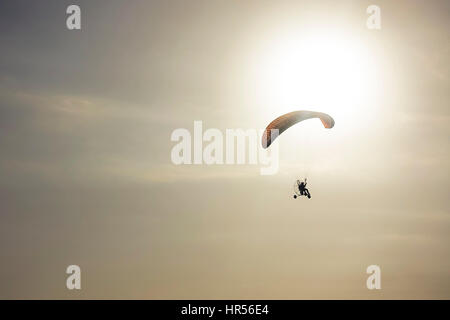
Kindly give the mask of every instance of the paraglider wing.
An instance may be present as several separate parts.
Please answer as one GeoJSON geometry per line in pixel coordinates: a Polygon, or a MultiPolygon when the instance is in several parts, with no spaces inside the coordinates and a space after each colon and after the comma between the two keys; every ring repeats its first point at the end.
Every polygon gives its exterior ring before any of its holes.
{"type": "Polygon", "coordinates": [[[310,111],[295,111],[283,115],[277,118],[270,123],[266,128],[263,134],[262,139],[262,148],[268,148],[275,139],[282,133],[290,127],[297,123],[302,121],[313,118],[319,118],[322,122],[325,128],[329,129],[333,127],[335,122],[333,118],[329,115],[325,113],[310,111]],[[278,134],[272,134],[272,129],[278,130],[278,134]]]}

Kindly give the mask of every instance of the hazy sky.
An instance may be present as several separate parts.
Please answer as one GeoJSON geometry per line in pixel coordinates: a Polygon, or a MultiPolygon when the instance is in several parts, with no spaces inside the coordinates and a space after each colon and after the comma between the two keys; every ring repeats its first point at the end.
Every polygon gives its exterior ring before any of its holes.
{"type": "Polygon", "coordinates": [[[449,76],[450,3],[446,1],[216,1],[33,1],[1,0],[0,9],[0,298],[34,298],[267,299],[369,299],[450,298],[450,142],[449,76]],[[280,169],[276,175],[260,176],[258,165],[174,165],[171,161],[171,132],[178,128],[193,129],[193,120],[202,120],[204,128],[226,128],[262,129],[276,116],[295,109],[326,111],[334,117],[337,126],[328,131],[312,120],[289,130],[280,137],[280,169]],[[82,267],[82,290],[76,292],[65,289],[66,267],[72,263],[82,267]],[[66,27],[66,7],[72,3],[81,6],[81,31],[70,31],[66,27]],[[382,290],[366,289],[366,267],[373,264],[381,266],[382,290]],[[292,199],[292,184],[307,174],[312,199],[292,199]],[[373,3],[381,7],[381,30],[368,30],[366,8],[373,3]]]}

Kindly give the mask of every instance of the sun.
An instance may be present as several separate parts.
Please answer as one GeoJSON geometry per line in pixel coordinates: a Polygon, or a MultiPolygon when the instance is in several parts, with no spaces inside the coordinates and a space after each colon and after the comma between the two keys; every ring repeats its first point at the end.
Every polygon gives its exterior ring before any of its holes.
{"type": "Polygon", "coordinates": [[[368,51],[361,43],[359,39],[348,34],[328,31],[329,32],[298,33],[276,38],[270,42],[258,62],[257,80],[266,104],[274,106],[270,111],[271,116],[299,109],[308,109],[330,113],[338,123],[351,121],[361,109],[368,92],[370,92],[374,71],[368,51]]]}

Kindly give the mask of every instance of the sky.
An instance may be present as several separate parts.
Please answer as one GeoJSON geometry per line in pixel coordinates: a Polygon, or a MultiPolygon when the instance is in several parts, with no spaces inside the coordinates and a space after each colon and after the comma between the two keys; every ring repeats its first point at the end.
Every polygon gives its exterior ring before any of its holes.
{"type": "Polygon", "coordinates": [[[0,1],[0,299],[450,299],[450,155],[449,62],[450,5],[448,1],[268,1],[264,0],[166,1],[35,1],[0,1]],[[286,112],[305,109],[327,112],[336,120],[335,128],[325,131],[318,120],[307,120],[279,136],[279,171],[273,175],[260,175],[260,165],[176,165],[171,161],[172,132],[181,127],[193,132],[194,121],[201,120],[205,129],[262,129],[274,118],[286,112]],[[66,267],[73,264],[81,267],[82,290],[66,289],[66,267]],[[66,29],[66,8],[72,3],[81,7],[81,30],[66,29]],[[307,175],[312,199],[292,199],[294,182],[307,175]],[[368,265],[380,265],[382,290],[367,290],[368,265]],[[367,29],[367,6],[374,4],[381,8],[381,30],[367,29]]]}

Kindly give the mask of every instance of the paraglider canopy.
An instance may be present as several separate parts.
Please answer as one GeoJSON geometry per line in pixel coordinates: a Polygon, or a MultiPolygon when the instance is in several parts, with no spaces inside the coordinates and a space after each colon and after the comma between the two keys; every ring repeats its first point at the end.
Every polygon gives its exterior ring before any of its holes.
{"type": "Polygon", "coordinates": [[[335,123],[334,119],[329,115],[325,113],[312,111],[295,111],[283,115],[277,118],[270,123],[266,128],[263,134],[262,139],[262,148],[268,148],[277,137],[279,135],[292,126],[297,123],[308,119],[315,118],[319,118],[322,122],[325,128],[329,129],[333,127],[335,123]]]}

